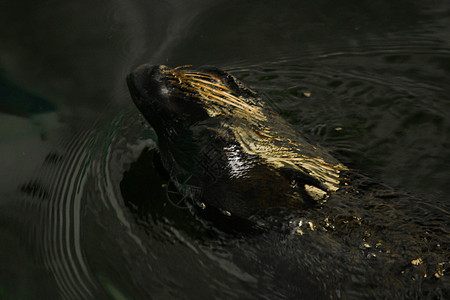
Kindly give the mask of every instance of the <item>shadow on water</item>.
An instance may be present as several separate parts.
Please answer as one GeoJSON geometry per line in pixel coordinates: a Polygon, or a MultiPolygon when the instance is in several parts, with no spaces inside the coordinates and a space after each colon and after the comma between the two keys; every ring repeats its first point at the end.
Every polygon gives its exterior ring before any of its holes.
{"type": "Polygon", "coordinates": [[[261,1],[172,1],[54,2],[3,2],[0,11],[0,185],[0,299],[129,299],[228,298],[303,299],[418,298],[444,299],[449,296],[449,209],[449,101],[450,57],[449,6],[444,0],[428,4],[416,1],[346,2],[317,1],[312,3],[261,1]],[[253,219],[258,230],[243,233],[238,230],[226,231],[230,224],[216,224],[195,208],[177,207],[167,200],[167,179],[158,167],[155,135],[133,106],[125,84],[125,76],[134,66],[145,62],[172,64],[215,64],[233,73],[251,87],[269,96],[285,118],[307,138],[330,149],[345,164],[375,179],[355,175],[354,182],[364,194],[343,192],[330,199],[324,208],[253,219]],[[396,189],[386,188],[381,181],[396,189]]]}
{"type": "Polygon", "coordinates": [[[144,149],[137,160],[130,165],[130,169],[123,174],[123,178],[120,184],[121,192],[125,205],[137,215],[137,222],[142,222],[145,229],[149,222],[164,222],[164,220],[169,220],[171,225],[184,232],[196,240],[200,241],[206,239],[217,239],[221,234],[226,233],[237,236],[256,234],[260,231],[250,222],[242,219],[227,217],[217,210],[211,208],[203,209],[195,203],[191,203],[180,194],[170,183],[170,176],[163,166],[157,149],[144,149]]]}

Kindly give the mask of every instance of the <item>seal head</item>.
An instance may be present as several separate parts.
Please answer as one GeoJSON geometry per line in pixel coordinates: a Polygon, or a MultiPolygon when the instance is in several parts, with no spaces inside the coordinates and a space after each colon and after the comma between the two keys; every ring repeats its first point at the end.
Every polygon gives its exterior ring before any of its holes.
{"type": "Polygon", "coordinates": [[[331,156],[328,152],[310,144],[303,138],[257,93],[248,88],[231,74],[213,67],[206,67],[196,70],[186,67],[171,68],[164,66],[142,65],[128,76],[127,80],[131,95],[135,104],[157,133],[162,162],[181,191],[188,193],[190,198],[207,207],[217,209],[225,214],[246,218],[259,211],[273,208],[286,207],[300,210],[316,205],[325,199],[332,193],[339,189],[341,183],[340,172],[346,168],[331,156]]]}

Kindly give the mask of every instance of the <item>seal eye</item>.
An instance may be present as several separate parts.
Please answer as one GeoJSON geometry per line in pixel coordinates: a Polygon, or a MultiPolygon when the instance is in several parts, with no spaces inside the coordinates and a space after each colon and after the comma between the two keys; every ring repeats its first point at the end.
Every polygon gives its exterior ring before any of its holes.
{"type": "Polygon", "coordinates": [[[236,93],[245,97],[256,97],[258,94],[248,88],[239,80],[235,77],[229,73],[225,71],[217,69],[214,69],[214,75],[212,75],[219,83],[236,93]]]}

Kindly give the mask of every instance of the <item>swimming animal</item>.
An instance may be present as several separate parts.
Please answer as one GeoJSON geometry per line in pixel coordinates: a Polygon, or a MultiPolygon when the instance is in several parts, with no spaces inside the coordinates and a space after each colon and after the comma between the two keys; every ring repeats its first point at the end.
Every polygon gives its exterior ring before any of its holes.
{"type": "Polygon", "coordinates": [[[197,69],[186,67],[170,68],[166,66],[141,65],[127,77],[128,86],[133,100],[140,111],[156,132],[162,163],[179,189],[204,208],[212,207],[226,215],[246,218],[258,212],[281,207],[300,210],[320,204],[341,187],[343,182],[342,172],[348,169],[325,150],[309,143],[283,119],[263,96],[250,89],[228,72],[212,67],[204,67],[197,69]]]}
{"type": "Polygon", "coordinates": [[[324,289],[329,298],[406,299],[416,298],[445,299],[450,295],[448,275],[450,243],[447,227],[449,213],[443,209],[419,198],[392,189],[344,166],[325,150],[308,142],[279,115],[269,101],[227,72],[213,67],[193,68],[141,65],[126,78],[133,101],[157,133],[160,156],[159,162],[178,191],[201,209],[213,224],[224,224],[226,229],[230,224],[238,224],[237,229],[263,224],[267,230],[287,230],[302,240],[297,246],[308,250],[297,252],[293,268],[303,268],[311,273],[310,278],[320,278],[319,282],[324,282],[324,289]],[[314,268],[324,264],[328,268],[314,268]]]}

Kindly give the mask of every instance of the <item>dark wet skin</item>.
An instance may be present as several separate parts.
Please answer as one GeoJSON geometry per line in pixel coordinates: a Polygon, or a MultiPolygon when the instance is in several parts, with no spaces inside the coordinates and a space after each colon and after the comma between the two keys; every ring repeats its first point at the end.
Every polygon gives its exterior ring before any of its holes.
{"type": "Polygon", "coordinates": [[[170,175],[193,200],[202,207],[213,207],[228,216],[235,216],[246,218],[256,213],[270,209],[284,207],[300,210],[316,206],[331,193],[338,189],[340,184],[339,169],[345,168],[325,151],[310,145],[303,139],[256,93],[249,89],[227,72],[211,67],[193,70],[187,68],[171,69],[164,66],[143,65],[128,76],[127,81],[134,103],[157,133],[162,162],[170,175]],[[323,175],[320,168],[331,169],[334,173],[330,175],[327,169],[323,175]],[[302,164],[303,157],[308,157],[304,168],[302,164]],[[321,163],[315,163],[320,157],[321,163]],[[318,197],[314,191],[320,192],[318,197]]]}
{"type": "MultiPolygon", "coordinates": [[[[343,290],[359,289],[370,299],[395,295],[394,298],[416,298],[445,299],[450,293],[448,273],[450,264],[450,240],[447,227],[450,213],[426,201],[395,190],[346,168],[324,150],[308,143],[263,100],[262,96],[252,91],[227,72],[208,67],[196,70],[143,65],[128,76],[127,81],[134,103],[158,134],[158,145],[163,167],[180,192],[200,207],[213,210],[227,219],[241,219],[276,220],[275,224],[290,224],[293,216],[302,218],[290,233],[310,239],[320,249],[317,255],[327,264],[340,271],[332,274],[329,284],[343,290]]],[[[310,269],[311,273],[327,281],[327,271],[310,269]]],[[[332,288],[330,295],[337,296],[332,288]]],[[[273,228],[269,221],[267,228],[273,228]]]]}

